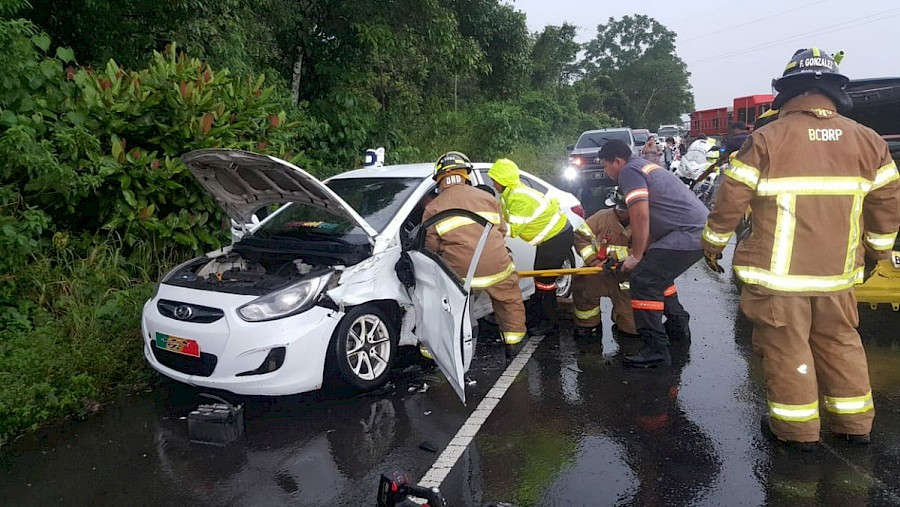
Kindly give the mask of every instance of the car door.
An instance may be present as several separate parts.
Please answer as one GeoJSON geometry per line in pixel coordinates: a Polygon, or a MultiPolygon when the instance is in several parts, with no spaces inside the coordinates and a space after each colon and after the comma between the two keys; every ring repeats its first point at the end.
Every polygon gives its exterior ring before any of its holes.
{"type": "Polygon", "coordinates": [[[404,249],[404,253],[411,262],[415,282],[410,291],[416,311],[416,335],[432,354],[436,363],[464,404],[465,402],[465,386],[464,375],[470,366],[475,346],[470,317],[471,282],[487,236],[493,225],[480,216],[465,210],[446,210],[430,218],[414,229],[404,249]],[[484,228],[479,242],[476,246],[466,278],[462,279],[435,254],[425,249],[425,232],[427,228],[443,220],[454,217],[471,220],[484,228]]]}

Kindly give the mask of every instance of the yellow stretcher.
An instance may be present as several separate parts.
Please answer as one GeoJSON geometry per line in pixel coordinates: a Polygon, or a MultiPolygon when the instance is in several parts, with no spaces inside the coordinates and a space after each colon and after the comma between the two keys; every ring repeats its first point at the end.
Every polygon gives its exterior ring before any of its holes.
{"type": "Polygon", "coordinates": [[[878,304],[890,304],[894,311],[900,311],[900,252],[896,251],[891,254],[891,260],[879,260],[870,277],[862,284],[855,286],[854,293],[859,303],[868,303],[872,309],[877,308],[878,304]]]}
{"type": "Polygon", "coordinates": [[[567,268],[526,271],[516,272],[521,277],[555,277],[569,275],[592,275],[599,274],[609,271],[602,267],[582,267],[580,268],[567,268]]]}

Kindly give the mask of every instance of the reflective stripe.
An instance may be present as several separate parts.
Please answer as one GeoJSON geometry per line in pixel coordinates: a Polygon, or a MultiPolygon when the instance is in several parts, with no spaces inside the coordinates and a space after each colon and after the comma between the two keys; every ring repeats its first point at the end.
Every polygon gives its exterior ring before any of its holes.
{"type": "Polygon", "coordinates": [[[535,285],[538,290],[547,291],[552,291],[557,289],[557,285],[554,281],[554,283],[548,283],[550,284],[535,281],[535,285]]]}
{"type": "Polygon", "coordinates": [[[900,178],[900,174],[897,169],[896,162],[892,162],[878,169],[873,184],[873,190],[880,188],[887,184],[900,178]]]}
{"type": "Polygon", "coordinates": [[[583,260],[586,262],[593,256],[594,256],[598,253],[596,249],[593,245],[589,245],[581,249],[580,254],[583,260]]]}
{"type": "Polygon", "coordinates": [[[625,198],[626,204],[630,204],[634,200],[640,198],[649,198],[649,192],[647,188],[638,188],[627,194],[625,198]]]}
{"type": "Polygon", "coordinates": [[[474,288],[486,288],[501,282],[507,278],[515,271],[515,267],[513,263],[510,263],[505,270],[499,273],[492,275],[477,277],[473,277],[471,286],[474,288]]]}
{"type": "Polygon", "coordinates": [[[735,158],[729,162],[729,168],[725,170],[725,175],[737,181],[746,185],[752,189],[756,189],[759,181],[760,175],[759,170],[752,166],[746,164],[735,158]]]}
{"type": "Polygon", "coordinates": [[[561,214],[556,214],[553,220],[546,225],[543,230],[530,241],[527,243],[533,246],[536,246],[542,243],[545,238],[556,226],[561,220],[565,220],[561,214]]]}
{"type": "Polygon", "coordinates": [[[623,260],[629,255],[628,248],[624,246],[615,245],[611,245],[607,247],[607,256],[613,253],[615,254],[618,260],[623,260]]]}
{"type": "Polygon", "coordinates": [[[519,225],[529,223],[540,217],[546,210],[550,203],[550,200],[541,194],[535,195],[536,191],[526,187],[513,189],[510,195],[517,194],[527,195],[529,197],[535,200],[538,205],[537,209],[528,217],[516,215],[510,215],[509,222],[519,225]]]}
{"type": "Polygon", "coordinates": [[[759,182],[757,189],[757,196],[771,196],[783,193],[790,193],[798,195],[849,195],[864,194],[870,191],[872,187],[872,182],[863,178],[845,177],[789,177],[785,178],[764,179],[759,182]]]}
{"type": "Polygon", "coordinates": [[[662,311],[664,310],[664,302],[660,301],[633,300],[632,300],[631,305],[633,309],[641,310],[662,311]]]}
{"type": "Polygon", "coordinates": [[[677,289],[675,285],[671,285],[671,286],[667,288],[664,292],[664,296],[672,296],[677,294],[677,289]]]}
{"type": "Polygon", "coordinates": [[[517,344],[523,340],[526,333],[520,332],[503,332],[502,335],[503,335],[504,343],[508,345],[513,345],[517,344]]]}
{"type": "Polygon", "coordinates": [[[789,275],[791,259],[793,251],[793,243],[796,224],[796,195],[790,194],[779,194],[777,198],[777,216],[770,268],[773,273],[781,275],[789,275]]]}
{"type": "Polygon", "coordinates": [[[869,246],[878,251],[891,250],[895,243],[898,235],[896,232],[891,234],[879,234],[868,232],[865,235],[865,241],[869,246]]]}
{"type": "Polygon", "coordinates": [[[495,212],[477,212],[475,213],[484,218],[488,221],[495,225],[500,225],[500,214],[495,212]]]}
{"type": "Polygon", "coordinates": [[[826,411],[837,414],[857,414],[866,412],[874,409],[874,407],[871,390],[866,395],[855,397],[834,397],[824,396],[826,411]]]}
{"type": "Polygon", "coordinates": [[[648,174],[654,170],[662,168],[660,166],[652,163],[650,163],[645,165],[639,170],[645,174],[648,174]]]}
{"type": "Polygon", "coordinates": [[[851,210],[849,236],[848,237],[848,247],[845,259],[844,273],[852,271],[857,262],[857,250],[859,245],[860,235],[860,228],[861,218],[864,196],[860,195],[854,196],[851,210]]]}
{"type": "Polygon", "coordinates": [[[594,233],[590,228],[587,222],[583,222],[576,230],[576,232],[581,234],[589,239],[594,240],[596,237],[594,233]]]}
{"type": "Polygon", "coordinates": [[[597,316],[601,314],[601,309],[600,305],[595,307],[584,311],[576,309],[574,313],[576,319],[585,320],[590,319],[597,316]]]}
{"type": "Polygon", "coordinates": [[[747,266],[734,266],[734,271],[743,282],[750,284],[763,286],[771,289],[789,292],[838,291],[848,289],[859,283],[863,283],[863,268],[859,267],[850,272],[839,275],[826,276],[790,275],[776,274],[764,269],[747,266]]]}
{"type": "Polygon", "coordinates": [[[702,235],[702,238],[709,243],[716,246],[725,246],[733,235],[735,232],[731,232],[724,234],[720,234],[713,231],[709,228],[709,224],[705,225],[702,235]]]}
{"type": "Polygon", "coordinates": [[[459,227],[471,224],[476,224],[476,222],[469,218],[456,216],[448,218],[441,221],[437,224],[435,226],[437,233],[442,236],[447,233],[459,227]]]}
{"type": "Polygon", "coordinates": [[[781,404],[769,401],[769,410],[772,418],[790,422],[804,422],[814,420],[819,418],[818,400],[810,404],[796,405],[781,404]]]}

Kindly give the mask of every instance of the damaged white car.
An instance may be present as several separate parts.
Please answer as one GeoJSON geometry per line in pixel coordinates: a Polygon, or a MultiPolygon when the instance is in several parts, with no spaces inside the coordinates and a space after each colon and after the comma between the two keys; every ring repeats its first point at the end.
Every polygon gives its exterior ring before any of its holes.
{"type": "MultiPolygon", "coordinates": [[[[470,300],[469,285],[424,248],[424,230],[429,224],[420,224],[427,194],[434,192],[431,164],[389,166],[351,171],[321,182],[292,164],[276,158],[235,150],[212,149],[190,152],[181,158],[195,176],[237,224],[253,223],[253,212],[271,203],[287,203],[255,226],[237,243],[182,264],[163,277],[154,296],[144,305],[142,324],[146,360],[163,375],[194,386],[220,389],[243,395],[288,395],[319,389],[326,375],[334,372],[355,389],[373,390],[385,383],[400,346],[424,343],[460,397],[464,399],[463,373],[468,369],[474,347],[472,322],[492,312],[487,294],[470,300]]],[[[529,185],[542,185],[559,199],[576,228],[580,223],[578,200],[525,173],[529,185]]],[[[520,240],[508,240],[518,270],[532,269],[535,249],[520,240]]],[[[480,163],[473,173],[481,184],[488,166],[480,163]]],[[[533,291],[533,279],[521,280],[525,298],[533,291]]],[[[461,210],[448,212],[464,214],[489,229],[483,218],[461,210]]],[[[428,221],[433,222],[448,216],[442,214],[428,221]]]]}

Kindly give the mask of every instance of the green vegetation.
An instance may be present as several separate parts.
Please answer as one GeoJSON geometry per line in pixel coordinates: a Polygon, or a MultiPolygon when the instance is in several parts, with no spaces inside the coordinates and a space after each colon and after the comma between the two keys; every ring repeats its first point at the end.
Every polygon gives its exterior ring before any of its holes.
{"type": "Polygon", "coordinates": [[[674,51],[674,34],[647,17],[628,17],[599,26],[596,40],[579,45],[574,25],[549,26],[539,33],[528,34],[524,14],[497,0],[358,0],[149,0],[137,3],[102,0],[0,0],[0,249],[0,441],[52,419],[89,412],[113,390],[147,381],[139,334],[140,311],[160,274],[179,260],[220,245],[227,237],[226,220],[177,158],[186,151],[207,147],[233,147],[272,154],[292,161],[322,177],[359,166],[366,147],[386,146],[388,163],[432,160],[448,149],[462,150],[478,161],[510,156],[526,169],[553,177],[565,161],[564,147],[585,129],[626,124],[641,128],[672,122],[692,105],[686,70],[674,51]]]}

